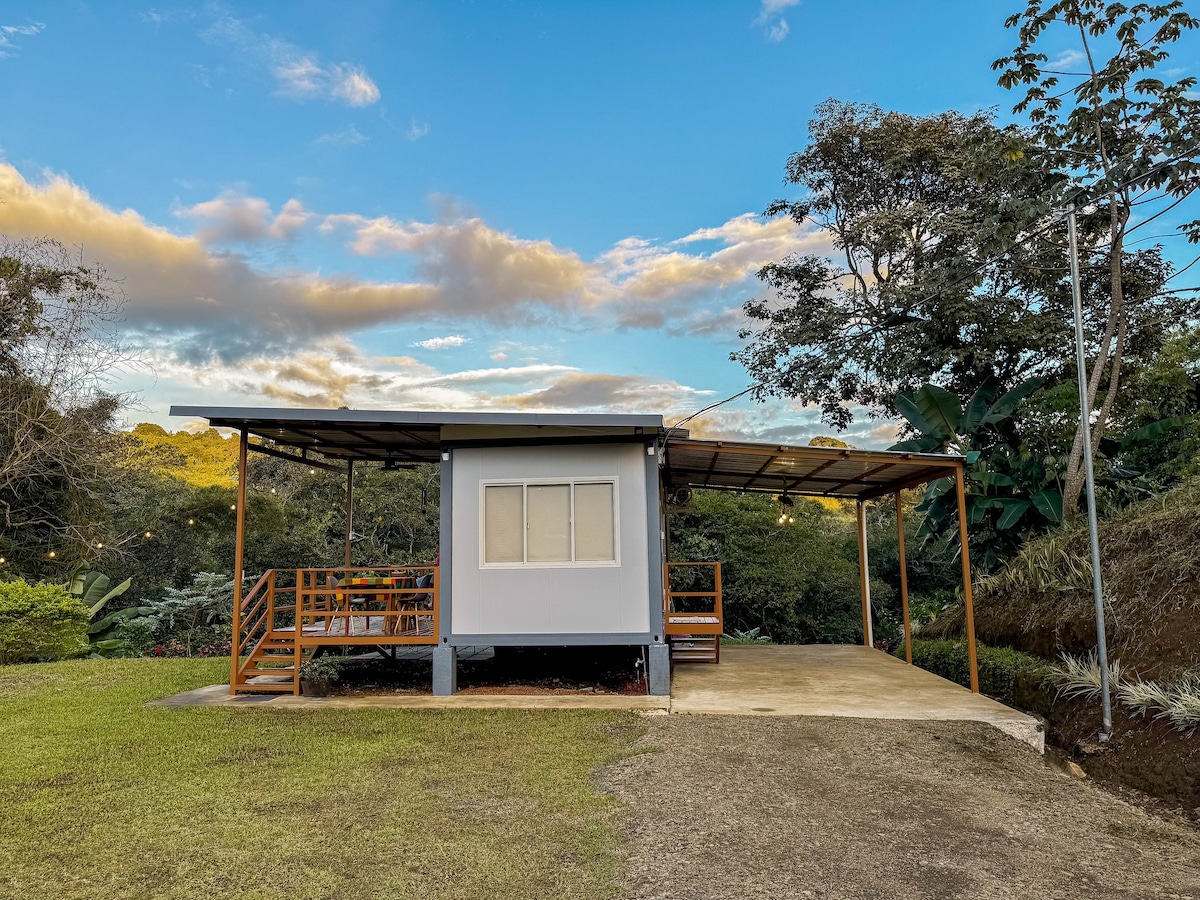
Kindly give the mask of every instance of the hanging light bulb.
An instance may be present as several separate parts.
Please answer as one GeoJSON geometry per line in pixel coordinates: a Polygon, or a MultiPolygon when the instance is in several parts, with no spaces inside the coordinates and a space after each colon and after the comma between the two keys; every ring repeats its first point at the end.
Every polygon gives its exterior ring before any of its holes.
{"type": "Polygon", "coordinates": [[[778,520],[778,524],[782,525],[794,522],[794,518],[791,513],[794,506],[794,501],[785,493],[779,498],[780,506],[780,515],[778,520]]]}

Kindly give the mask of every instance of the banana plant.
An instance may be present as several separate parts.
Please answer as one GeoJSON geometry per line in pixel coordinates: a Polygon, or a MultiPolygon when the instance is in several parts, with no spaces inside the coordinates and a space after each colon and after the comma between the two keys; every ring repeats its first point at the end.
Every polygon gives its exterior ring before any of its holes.
{"type": "MultiPolygon", "coordinates": [[[[912,452],[945,452],[965,456],[967,524],[972,528],[977,560],[985,570],[1017,548],[1027,531],[1043,529],[1062,520],[1062,495],[1057,486],[1055,460],[1035,458],[1015,438],[1011,420],[1021,403],[1042,386],[1043,378],[1032,378],[1003,393],[996,377],[989,377],[964,404],[951,392],[932,384],[896,396],[895,407],[918,434],[889,449],[912,452]]],[[[942,536],[956,521],[957,501],[951,478],[931,482],[917,510],[924,514],[920,532],[927,540],[942,536]]]]}
{"type": "Polygon", "coordinates": [[[128,647],[126,642],[114,637],[115,629],[122,623],[153,611],[148,607],[128,607],[104,614],[104,609],[110,601],[126,593],[132,582],[131,577],[112,588],[110,576],[91,569],[85,564],[80,564],[70,574],[66,588],[68,592],[79,599],[89,610],[88,642],[93,655],[107,656],[124,654],[128,647]]]}

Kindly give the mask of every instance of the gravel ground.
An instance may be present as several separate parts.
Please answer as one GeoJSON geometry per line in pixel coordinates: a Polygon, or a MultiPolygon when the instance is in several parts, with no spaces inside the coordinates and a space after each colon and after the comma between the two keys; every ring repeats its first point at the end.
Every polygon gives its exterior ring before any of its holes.
{"type": "Polygon", "coordinates": [[[1028,747],[981,723],[673,715],[649,718],[644,744],[648,751],[601,771],[600,785],[625,801],[627,897],[661,900],[732,900],[736,898],[1200,898],[1200,834],[1183,820],[1161,818],[1049,766],[1028,747]]]}

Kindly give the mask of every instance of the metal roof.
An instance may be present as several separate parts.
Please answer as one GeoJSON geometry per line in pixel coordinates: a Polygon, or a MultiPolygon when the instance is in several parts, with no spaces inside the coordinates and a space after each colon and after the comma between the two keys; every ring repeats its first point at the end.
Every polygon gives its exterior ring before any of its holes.
{"type": "Polygon", "coordinates": [[[442,428],[446,426],[478,427],[578,429],[580,439],[614,430],[644,429],[653,435],[663,430],[662,416],[648,415],[403,411],[171,406],[170,415],[204,418],[213,426],[241,429],[275,445],[316,452],[332,458],[408,463],[438,461],[442,444],[442,428]]]}
{"type": "Polygon", "coordinates": [[[671,438],[666,447],[664,476],[668,487],[706,488],[865,500],[916,486],[953,474],[964,461],[962,456],[820,447],[793,447],[782,445],[671,438]]]}

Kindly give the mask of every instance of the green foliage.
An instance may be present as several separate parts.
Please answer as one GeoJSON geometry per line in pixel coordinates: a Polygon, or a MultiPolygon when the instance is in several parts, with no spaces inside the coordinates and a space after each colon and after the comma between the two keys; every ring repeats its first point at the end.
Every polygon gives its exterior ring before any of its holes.
{"type": "MultiPolygon", "coordinates": [[[[967,522],[976,566],[985,571],[1012,555],[1028,534],[1039,532],[1062,520],[1062,497],[1055,482],[1055,470],[1034,457],[1018,440],[1011,420],[1021,403],[1044,384],[1041,378],[1030,379],[1001,394],[1000,380],[990,375],[963,406],[953,394],[932,384],[897,396],[895,405],[919,436],[892,446],[891,450],[952,452],[965,457],[967,522]]],[[[957,494],[951,478],[930,483],[917,510],[924,514],[920,535],[933,540],[944,539],[957,524],[957,494]]]]}
{"type": "Polygon", "coordinates": [[[842,429],[851,421],[850,402],[881,408],[897,395],[934,379],[955,395],[969,395],[994,371],[1005,385],[1062,371],[1062,347],[1069,347],[1069,293],[1046,288],[1054,283],[1045,259],[1062,260],[1061,250],[1041,244],[1005,255],[996,266],[981,265],[1001,236],[1027,228],[1031,220],[1022,206],[1027,198],[1041,196],[1060,176],[1036,164],[1026,135],[1014,128],[997,128],[988,114],[915,117],[870,106],[828,100],[816,108],[808,148],[788,158],[786,180],[800,191],[798,199],[774,201],[765,212],[786,215],[805,227],[815,224],[827,232],[839,251],[837,264],[821,255],[791,257],[764,267],[759,274],[772,295],[744,305],[752,326],[740,332],[750,345],[733,355],[763,387],[759,395],[785,396],[820,405],[824,419],[842,429]]]}
{"type": "MultiPolygon", "coordinates": [[[[795,522],[785,526],[778,525],[778,507],[765,495],[739,496],[724,492],[696,491],[689,510],[671,516],[671,558],[690,561],[718,560],[722,563],[725,624],[729,634],[748,633],[766,634],[779,643],[861,642],[862,623],[856,548],[852,520],[809,500],[797,500],[792,510],[795,522]]],[[[881,615],[892,615],[896,589],[884,580],[872,580],[872,591],[881,615]]],[[[706,590],[712,586],[687,581],[701,576],[687,569],[671,571],[675,590],[706,590]]]]}
{"type": "Polygon", "coordinates": [[[31,585],[22,580],[0,583],[0,664],[60,659],[78,655],[86,649],[88,611],[79,600],[60,587],[46,584],[31,585]]]}
{"type": "MultiPolygon", "coordinates": [[[[977,658],[980,692],[1010,706],[1028,709],[1048,708],[1048,698],[1043,687],[1052,673],[1052,667],[1044,661],[1017,650],[977,644],[977,658]]],[[[961,641],[913,639],[913,664],[965,687],[971,686],[967,643],[961,641]]],[[[892,653],[899,658],[905,659],[905,648],[901,645],[892,653]]]]}
{"type": "Polygon", "coordinates": [[[337,657],[324,655],[306,660],[301,664],[299,673],[302,680],[330,685],[338,683],[345,667],[343,662],[337,657]]]}
{"type": "Polygon", "coordinates": [[[771,643],[770,636],[763,634],[761,628],[757,627],[744,631],[736,631],[731,634],[724,634],[721,640],[725,643],[738,645],[745,644],[750,644],[771,643]]]}
{"type": "Polygon", "coordinates": [[[182,644],[189,656],[199,644],[196,639],[199,634],[209,637],[212,630],[228,624],[231,620],[235,581],[225,574],[201,572],[193,576],[191,585],[183,589],[167,588],[162,598],[149,604],[133,622],[149,627],[157,639],[164,644],[175,640],[182,644]]]}
{"type": "Polygon", "coordinates": [[[60,576],[65,560],[93,558],[95,542],[104,543],[107,535],[97,533],[93,525],[102,518],[105,478],[100,458],[123,400],[105,390],[109,368],[123,357],[113,326],[121,305],[120,292],[98,265],[84,265],[75,252],[49,239],[17,241],[0,237],[0,552],[9,570],[33,579],[60,576]]]}

